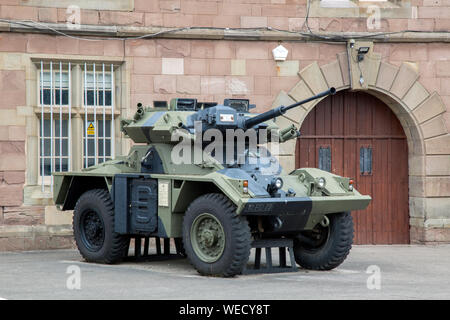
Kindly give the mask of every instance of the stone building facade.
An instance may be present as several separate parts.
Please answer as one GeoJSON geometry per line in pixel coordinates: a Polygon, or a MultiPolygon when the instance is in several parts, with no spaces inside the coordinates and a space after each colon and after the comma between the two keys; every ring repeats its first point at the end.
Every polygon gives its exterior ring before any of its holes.
{"type": "MultiPolygon", "coordinates": [[[[131,117],[138,102],[147,105],[177,97],[196,98],[201,101],[221,101],[225,98],[247,98],[257,105],[256,111],[265,111],[273,105],[291,103],[333,86],[342,92],[364,92],[381,101],[395,114],[406,136],[408,153],[407,170],[407,219],[404,223],[411,243],[450,242],[450,34],[450,0],[423,0],[374,2],[342,1],[338,3],[315,0],[150,0],[59,1],[39,0],[0,0],[0,250],[23,250],[72,247],[70,212],[58,213],[52,203],[50,170],[80,169],[88,163],[101,162],[114,155],[126,153],[131,143],[120,134],[120,117],[131,117]],[[288,50],[287,60],[280,62],[273,59],[272,50],[281,44],[288,50]],[[91,122],[95,128],[95,140],[86,130],[91,122]],[[361,60],[358,56],[358,48],[370,48],[361,60]]],[[[314,101],[288,114],[279,121],[301,127],[304,120],[320,102],[314,101]]],[[[288,171],[296,165],[296,141],[282,147],[279,159],[288,171]]],[[[382,228],[390,221],[377,220],[376,211],[370,228],[382,228]]],[[[390,216],[396,216],[395,207],[390,207],[390,216]]]]}

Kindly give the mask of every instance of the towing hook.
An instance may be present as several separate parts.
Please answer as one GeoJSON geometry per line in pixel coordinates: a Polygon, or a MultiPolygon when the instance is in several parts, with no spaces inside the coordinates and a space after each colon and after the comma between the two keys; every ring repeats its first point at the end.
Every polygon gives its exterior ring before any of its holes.
{"type": "Polygon", "coordinates": [[[328,227],[330,223],[330,222],[327,216],[324,216],[323,220],[320,222],[320,225],[323,227],[328,227]]]}

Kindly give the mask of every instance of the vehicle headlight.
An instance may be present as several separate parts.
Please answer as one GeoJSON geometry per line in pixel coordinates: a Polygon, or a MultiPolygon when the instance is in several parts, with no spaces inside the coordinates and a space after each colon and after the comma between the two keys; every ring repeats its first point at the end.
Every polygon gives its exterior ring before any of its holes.
{"type": "Polygon", "coordinates": [[[325,187],[326,183],[326,182],[325,178],[321,177],[317,179],[317,187],[321,189],[323,189],[325,187]]]}
{"type": "Polygon", "coordinates": [[[283,180],[280,178],[276,178],[274,184],[274,185],[277,189],[281,189],[283,185],[283,180]]]}
{"type": "Polygon", "coordinates": [[[283,184],[283,180],[279,177],[275,177],[277,178],[273,178],[271,182],[268,187],[268,191],[269,193],[273,193],[277,191],[282,188],[283,184]]]}

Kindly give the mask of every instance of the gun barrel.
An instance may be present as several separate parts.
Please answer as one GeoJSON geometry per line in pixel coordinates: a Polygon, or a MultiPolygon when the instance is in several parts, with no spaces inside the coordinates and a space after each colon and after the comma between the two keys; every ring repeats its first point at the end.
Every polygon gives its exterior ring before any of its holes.
{"type": "Polygon", "coordinates": [[[134,120],[137,121],[142,118],[143,114],[144,116],[145,111],[141,103],[138,103],[137,108],[137,110],[134,116],[134,120]]]}
{"type": "Polygon", "coordinates": [[[287,132],[286,132],[280,136],[280,142],[285,142],[291,139],[296,138],[299,136],[299,131],[298,131],[294,128],[287,132]]]}
{"type": "Polygon", "coordinates": [[[297,137],[299,136],[299,132],[296,128],[294,124],[290,125],[290,126],[279,131],[279,138],[280,142],[284,142],[297,137]]]}
{"type": "Polygon", "coordinates": [[[283,136],[293,130],[296,130],[296,128],[294,124],[291,124],[291,125],[285,128],[280,130],[279,133],[280,137],[283,136]]]}
{"type": "Polygon", "coordinates": [[[311,101],[314,100],[324,97],[324,96],[333,95],[336,93],[336,89],[333,87],[331,87],[331,88],[316,95],[303,100],[288,106],[284,107],[283,108],[283,113],[293,108],[311,101]]]}
{"type": "Polygon", "coordinates": [[[244,125],[245,130],[253,127],[256,125],[272,119],[277,117],[283,114],[289,110],[293,108],[313,100],[321,98],[328,95],[334,95],[336,92],[336,88],[332,87],[316,95],[303,100],[291,105],[287,106],[280,106],[276,108],[263,113],[251,118],[245,120],[244,125]]]}

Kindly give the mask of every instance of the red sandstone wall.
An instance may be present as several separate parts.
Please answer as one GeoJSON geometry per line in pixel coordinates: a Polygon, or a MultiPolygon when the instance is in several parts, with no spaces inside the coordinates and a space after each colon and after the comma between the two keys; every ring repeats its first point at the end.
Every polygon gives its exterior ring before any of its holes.
{"type": "MultiPolygon", "coordinates": [[[[129,12],[125,11],[109,11],[81,10],[81,23],[85,24],[182,27],[193,26],[202,26],[238,28],[270,27],[295,31],[301,30],[306,14],[306,0],[207,0],[203,1],[181,0],[134,0],[134,10],[129,12]]],[[[380,31],[399,31],[408,29],[413,30],[431,31],[435,30],[446,31],[450,29],[450,0],[411,0],[410,5],[415,8],[410,17],[391,15],[382,18],[380,31]]],[[[22,0],[1,0],[0,18],[7,19],[30,20],[55,23],[60,22],[65,22],[67,18],[66,8],[37,7],[24,6],[22,0]]],[[[366,18],[351,17],[347,18],[332,17],[318,18],[311,15],[310,25],[313,30],[332,31],[367,31],[366,18]]]]}

